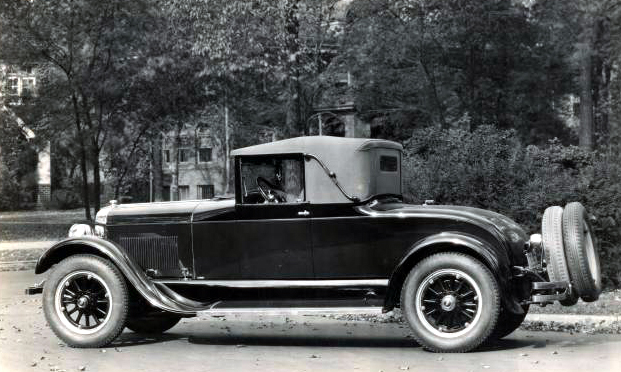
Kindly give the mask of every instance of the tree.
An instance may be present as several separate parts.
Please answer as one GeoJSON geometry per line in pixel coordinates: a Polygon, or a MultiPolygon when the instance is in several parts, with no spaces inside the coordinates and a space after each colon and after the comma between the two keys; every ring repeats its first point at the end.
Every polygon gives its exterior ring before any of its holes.
{"type": "Polygon", "coordinates": [[[549,32],[565,47],[566,53],[565,58],[573,70],[570,77],[576,80],[576,93],[580,98],[578,138],[580,146],[590,149],[595,148],[598,143],[604,145],[609,144],[610,132],[610,118],[613,113],[614,102],[620,98],[611,90],[619,68],[619,58],[621,54],[621,3],[614,0],[597,0],[593,1],[581,0],[569,2],[554,0],[539,0],[533,9],[538,23],[548,26],[549,32]]]}
{"type": "MultiPolygon", "coordinates": [[[[345,58],[354,75],[356,98],[359,110],[370,118],[383,116],[393,125],[411,129],[418,126],[458,127],[472,129],[481,124],[495,124],[502,128],[516,127],[520,134],[530,142],[543,140],[539,134],[545,126],[549,134],[562,135],[562,123],[553,114],[564,94],[570,90],[565,78],[566,68],[559,53],[536,23],[532,23],[530,10],[519,3],[504,0],[470,1],[463,0],[445,1],[430,0],[416,1],[390,1],[362,0],[353,3],[346,29],[345,58]]],[[[406,128],[403,132],[404,139],[409,136],[406,128]]]]}
{"type": "Polygon", "coordinates": [[[131,72],[135,67],[135,60],[139,51],[141,31],[145,22],[144,1],[127,2],[119,0],[100,1],[94,0],[77,1],[73,0],[64,0],[56,2],[8,0],[2,4],[3,18],[9,21],[2,27],[7,33],[6,41],[25,50],[26,58],[35,58],[51,65],[61,73],[60,77],[66,86],[73,118],[73,126],[80,151],[84,202],[86,218],[90,219],[87,168],[87,162],[91,165],[94,190],[94,207],[97,212],[101,204],[100,154],[110,135],[110,126],[120,120],[121,113],[119,109],[129,90],[131,72]]]}

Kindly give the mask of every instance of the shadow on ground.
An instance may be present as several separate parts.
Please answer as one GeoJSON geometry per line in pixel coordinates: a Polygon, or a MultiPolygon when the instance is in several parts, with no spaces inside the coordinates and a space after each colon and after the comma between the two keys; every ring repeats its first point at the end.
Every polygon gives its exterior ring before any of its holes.
{"type": "MultiPolygon", "coordinates": [[[[234,334],[212,334],[208,332],[193,332],[187,334],[180,332],[171,332],[158,335],[143,335],[130,332],[125,332],[114,342],[113,347],[127,347],[161,343],[180,340],[187,340],[190,344],[205,345],[237,345],[241,347],[246,346],[297,346],[330,347],[367,347],[390,348],[419,347],[416,341],[408,337],[361,337],[319,334],[315,333],[311,335],[272,335],[268,334],[260,335],[250,333],[238,332],[234,334]]],[[[507,338],[486,344],[476,350],[476,352],[487,352],[525,348],[529,347],[536,348],[542,348],[554,344],[547,340],[531,339],[527,340],[507,338]]]]}

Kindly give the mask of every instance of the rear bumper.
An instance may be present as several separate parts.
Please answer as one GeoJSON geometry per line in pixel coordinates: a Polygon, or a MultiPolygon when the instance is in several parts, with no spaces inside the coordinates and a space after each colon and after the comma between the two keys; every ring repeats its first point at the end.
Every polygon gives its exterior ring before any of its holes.
{"type": "Polygon", "coordinates": [[[531,282],[531,296],[527,303],[532,304],[537,304],[541,306],[545,306],[554,302],[555,301],[562,301],[566,299],[570,296],[572,288],[569,282],[531,282]]]}
{"type": "Polygon", "coordinates": [[[42,281],[42,282],[34,284],[33,286],[30,286],[25,289],[25,294],[27,295],[31,295],[40,294],[43,292],[43,288],[45,281],[42,281]]]}
{"type": "Polygon", "coordinates": [[[527,268],[514,266],[514,277],[522,279],[521,280],[523,290],[521,300],[519,301],[521,305],[537,304],[543,307],[556,301],[562,301],[570,297],[573,289],[570,283],[565,281],[552,282],[548,281],[537,272],[527,268]]]}

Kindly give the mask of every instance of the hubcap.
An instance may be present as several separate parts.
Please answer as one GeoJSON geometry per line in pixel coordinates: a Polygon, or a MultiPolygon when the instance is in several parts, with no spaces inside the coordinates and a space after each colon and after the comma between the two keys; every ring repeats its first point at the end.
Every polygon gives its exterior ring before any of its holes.
{"type": "Polygon", "coordinates": [[[87,296],[83,296],[79,298],[76,303],[79,308],[81,309],[85,309],[89,304],[89,300],[87,296]]]}
{"type": "Polygon", "coordinates": [[[441,302],[441,306],[442,310],[447,311],[453,311],[456,305],[456,297],[453,295],[447,295],[442,298],[441,302]]]}
{"type": "Polygon", "coordinates": [[[112,303],[110,296],[110,291],[104,280],[99,276],[91,272],[85,271],[78,271],[69,274],[62,279],[55,293],[55,307],[56,313],[63,325],[74,332],[82,334],[89,334],[94,333],[103,327],[110,318],[112,303]]]}
{"type": "Polygon", "coordinates": [[[416,309],[417,315],[424,327],[434,334],[444,338],[452,338],[457,337],[469,331],[479,320],[481,313],[481,292],[479,287],[472,277],[462,271],[454,269],[442,269],[429,274],[423,281],[416,293],[416,309]]]}

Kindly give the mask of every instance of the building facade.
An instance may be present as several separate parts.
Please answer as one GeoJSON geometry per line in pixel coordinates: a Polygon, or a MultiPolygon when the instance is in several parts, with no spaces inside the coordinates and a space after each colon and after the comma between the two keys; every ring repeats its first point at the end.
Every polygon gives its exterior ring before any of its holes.
{"type": "Polygon", "coordinates": [[[163,137],[162,150],[163,196],[165,200],[210,199],[217,195],[223,195],[228,191],[226,185],[224,151],[218,139],[214,136],[209,128],[185,126],[182,130],[167,132],[163,137]]]}
{"type": "MultiPolygon", "coordinates": [[[[22,65],[7,63],[0,61],[0,108],[4,116],[10,120],[13,124],[20,128],[25,138],[29,141],[35,140],[35,134],[21,118],[16,114],[14,109],[24,104],[24,101],[36,94],[37,82],[37,74],[36,65],[30,64],[22,65]]],[[[36,172],[37,183],[36,206],[41,207],[50,201],[51,193],[51,165],[50,142],[46,141],[37,147],[38,161],[36,172]]]]}

